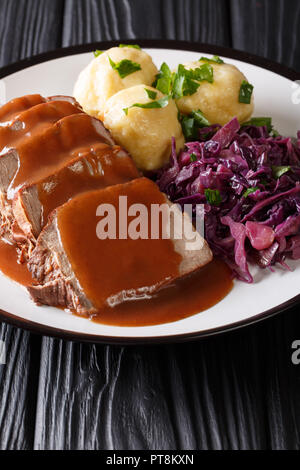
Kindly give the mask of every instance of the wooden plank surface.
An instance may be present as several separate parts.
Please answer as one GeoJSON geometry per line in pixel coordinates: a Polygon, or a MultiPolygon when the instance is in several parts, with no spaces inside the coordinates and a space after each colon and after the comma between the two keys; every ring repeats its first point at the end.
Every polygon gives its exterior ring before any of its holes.
{"type": "MultiPolygon", "coordinates": [[[[5,339],[8,350],[7,366],[0,366],[0,448],[72,449],[226,449],[299,448],[300,420],[300,368],[291,364],[291,342],[299,336],[300,326],[299,311],[295,310],[252,327],[217,337],[189,344],[149,347],[116,347],[80,344],[47,338],[41,338],[3,324],[0,330],[0,339],[5,339]]],[[[244,0],[152,0],[148,2],[136,0],[0,0],[0,65],[55,47],[115,38],[168,38],[192,40],[237,47],[280,61],[300,70],[299,43],[299,4],[297,0],[250,1],[244,0]]]]}

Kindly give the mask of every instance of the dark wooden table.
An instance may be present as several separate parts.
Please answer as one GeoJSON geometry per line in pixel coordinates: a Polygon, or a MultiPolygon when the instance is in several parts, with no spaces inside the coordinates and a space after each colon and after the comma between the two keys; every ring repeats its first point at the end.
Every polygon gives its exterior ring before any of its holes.
{"type": "MultiPolygon", "coordinates": [[[[116,347],[74,343],[35,335],[3,323],[0,327],[0,338],[7,344],[7,366],[0,366],[0,449],[7,449],[300,449],[300,367],[291,363],[291,343],[300,337],[300,307],[259,324],[220,336],[187,344],[144,347],[116,347]]],[[[300,0],[295,0],[21,0],[0,0],[0,66],[58,47],[97,41],[123,38],[161,38],[190,40],[234,47],[272,59],[300,71],[300,0]]]]}

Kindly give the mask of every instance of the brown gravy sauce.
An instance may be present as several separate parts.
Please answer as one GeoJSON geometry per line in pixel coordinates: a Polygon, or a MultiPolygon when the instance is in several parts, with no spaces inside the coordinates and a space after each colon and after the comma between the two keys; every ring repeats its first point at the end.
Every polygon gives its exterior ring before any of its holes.
{"type": "Polygon", "coordinates": [[[4,124],[9,122],[13,119],[20,113],[34,106],[46,101],[47,100],[40,95],[37,94],[33,95],[28,95],[11,100],[0,108],[0,123],[4,124]]]}
{"type": "Polygon", "coordinates": [[[58,171],[78,155],[88,151],[94,146],[104,141],[104,137],[101,134],[101,126],[97,127],[95,124],[96,120],[85,114],[80,113],[67,116],[63,118],[48,129],[17,145],[19,163],[17,172],[10,186],[10,199],[23,185],[34,183],[58,171]],[[43,164],[41,165],[41,160],[42,158],[43,164]]]}
{"type": "Polygon", "coordinates": [[[182,258],[175,250],[172,240],[166,239],[141,239],[133,240],[129,238],[122,240],[107,239],[99,241],[94,230],[88,230],[87,227],[94,227],[96,208],[101,203],[108,203],[118,207],[117,198],[123,194],[127,196],[128,207],[137,201],[147,206],[165,202],[164,197],[155,184],[143,177],[120,187],[114,186],[101,191],[101,201],[97,192],[85,194],[82,198],[75,198],[66,206],[62,210],[58,209],[57,223],[64,249],[82,288],[97,310],[97,314],[92,317],[94,321],[107,324],[129,326],[142,326],[174,321],[207,309],[222,299],[231,289],[233,284],[230,270],[222,261],[216,260],[195,273],[178,280],[179,268],[182,258]],[[152,295],[150,299],[128,300],[111,307],[106,304],[107,299],[117,294],[131,289],[135,292],[146,286],[163,286],[168,279],[173,279],[172,285],[167,285],[152,295]],[[144,269],[139,269],[142,264],[144,269]]]}
{"type": "Polygon", "coordinates": [[[17,261],[17,255],[16,250],[14,246],[1,240],[0,241],[0,270],[8,277],[22,285],[27,286],[32,284],[32,278],[30,273],[27,268],[27,264],[19,264],[17,261]]]}
{"type": "MultiPolygon", "coordinates": [[[[117,307],[104,309],[92,318],[94,322],[117,326],[143,326],[159,324],[176,321],[201,312],[213,306],[224,298],[231,290],[233,286],[232,274],[226,264],[219,259],[215,258],[212,262],[198,271],[180,280],[174,282],[166,288],[162,289],[158,292],[149,300],[137,300],[121,304],[117,307]]],[[[26,264],[18,264],[15,248],[11,245],[0,241],[0,270],[7,276],[13,280],[25,286],[32,284],[32,280],[31,275],[27,269],[26,264]]]]}
{"type": "Polygon", "coordinates": [[[18,143],[24,144],[26,139],[30,139],[62,118],[71,114],[79,113],[79,109],[67,101],[52,101],[39,104],[19,114],[9,126],[0,127],[0,146],[1,152],[3,148],[8,149],[12,147],[16,148],[18,151],[18,143]]]}
{"type": "Polygon", "coordinates": [[[222,261],[218,259],[214,259],[213,261],[196,272],[189,275],[184,278],[175,281],[167,287],[160,290],[150,300],[137,300],[120,304],[113,308],[105,308],[92,318],[94,322],[118,326],[145,326],[173,322],[193,315],[201,312],[213,306],[223,299],[231,290],[233,286],[232,274],[226,264],[222,261]]]}

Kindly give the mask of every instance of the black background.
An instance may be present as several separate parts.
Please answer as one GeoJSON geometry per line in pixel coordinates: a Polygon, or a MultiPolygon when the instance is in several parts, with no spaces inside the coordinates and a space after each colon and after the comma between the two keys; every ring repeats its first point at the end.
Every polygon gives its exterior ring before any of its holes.
{"type": "MultiPolygon", "coordinates": [[[[0,366],[0,449],[257,449],[300,449],[300,367],[291,363],[292,341],[300,338],[300,307],[253,326],[217,337],[181,345],[124,347],[81,344],[37,336],[4,324],[0,325],[0,337],[7,345],[7,366],[0,366]]],[[[161,38],[189,40],[233,47],[275,60],[300,72],[300,0],[23,0],[0,0],[0,66],[31,55],[64,46],[120,38],[161,38]]]]}

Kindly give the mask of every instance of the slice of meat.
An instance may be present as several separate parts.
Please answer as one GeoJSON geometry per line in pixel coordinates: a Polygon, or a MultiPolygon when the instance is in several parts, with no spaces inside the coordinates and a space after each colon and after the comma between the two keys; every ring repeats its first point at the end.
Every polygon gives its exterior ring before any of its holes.
{"type": "Polygon", "coordinates": [[[48,101],[67,101],[75,106],[80,108],[79,104],[74,98],[70,96],[58,95],[52,96],[45,98],[38,94],[31,95],[27,95],[13,99],[7,103],[0,107],[0,127],[8,125],[15,119],[19,116],[19,114],[39,104],[44,103],[48,101]]]}
{"type": "Polygon", "coordinates": [[[28,266],[37,284],[28,288],[33,299],[38,303],[74,309],[79,313],[91,315],[101,313],[101,309],[112,307],[120,303],[138,298],[148,298],[157,290],[168,283],[197,269],[211,261],[212,255],[207,243],[194,229],[188,216],[182,214],[178,206],[173,206],[153,182],[146,178],[139,178],[130,182],[79,195],[58,208],[52,213],[49,222],[42,231],[30,258],[28,266]],[[163,207],[172,218],[163,219],[159,230],[155,232],[157,220],[151,212],[154,207],[163,207]],[[127,211],[124,206],[125,200],[129,209],[128,224],[124,221],[127,211]],[[183,219],[187,229],[182,237],[180,233],[183,219]],[[192,233],[195,240],[192,248],[188,240],[192,233]],[[107,217],[111,215],[112,219],[99,219],[96,214],[107,217]],[[130,235],[127,239],[124,233],[128,229],[130,235]],[[105,237],[105,233],[110,229],[110,237],[105,237]],[[114,210],[116,217],[114,226],[113,218],[114,210]],[[140,221],[135,217],[140,212],[140,221]],[[144,237],[152,233],[152,238],[144,237]],[[137,237],[139,231],[142,238],[137,237]],[[170,236],[166,236],[169,230],[170,236]]]}
{"type": "Polygon", "coordinates": [[[104,188],[108,186],[122,183],[140,177],[139,172],[130,156],[118,146],[111,146],[104,143],[96,145],[93,150],[77,157],[56,172],[31,185],[25,186],[16,194],[13,203],[13,215],[16,222],[13,227],[13,235],[20,251],[20,260],[26,260],[40,232],[47,222],[49,214],[56,208],[63,204],[76,195],[89,190],[104,188]]]}
{"type": "Polygon", "coordinates": [[[37,93],[33,95],[28,95],[16,98],[13,99],[4,105],[0,109],[0,124],[1,126],[9,124],[13,119],[17,117],[18,114],[38,104],[45,102],[47,100],[37,93]]]}
{"type": "MultiPolygon", "coordinates": [[[[12,212],[12,201],[16,193],[24,186],[32,184],[57,172],[76,157],[88,151],[94,146],[101,144],[114,145],[112,138],[101,122],[85,114],[81,113],[65,117],[38,134],[20,140],[15,146],[0,157],[0,188],[1,236],[13,243],[12,230],[15,221],[12,212]]],[[[67,101],[64,105],[71,106],[67,101]]]]}
{"type": "Polygon", "coordinates": [[[101,143],[105,143],[109,145],[114,145],[114,142],[109,133],[100,121],[85,114],[74,114],[63,118],[47,129],[43,132],[36,135],[17,145],[16,148],[3,155],[0,159],[0,174],[5,173],[5,168],[10,166],[10,160],[17,160],[18,164],[12,181],[9,181],[7,187],[9,199],[13,199],[14,195],[20,188],[26,184],[31,184],[55,172],[64,166],[66,162],[70,162],[73,158],[82,153],[88,151],[95,145],[101,143]]]}

